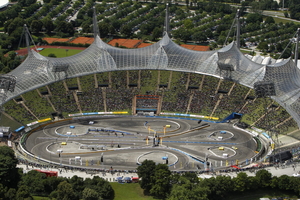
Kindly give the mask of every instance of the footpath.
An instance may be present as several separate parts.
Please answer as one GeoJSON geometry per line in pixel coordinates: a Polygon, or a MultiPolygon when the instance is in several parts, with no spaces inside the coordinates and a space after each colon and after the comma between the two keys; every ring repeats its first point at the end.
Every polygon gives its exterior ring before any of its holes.
{"type": "MultiPolygon", "coordinates": [[[[254,170],[236,171],[232,171],[220,173],[210,173],[212,172],[199,174],[198,175],[199,178],[208,178],[215,177],[221,175],[233,177],[236,177],[239,172],[244,172],[249,176],[255,176],[256,172],[261,169],[265,169],[269,171],[273,176],[277,176],[278,177],[282,175],[295,176],[299,176],[300,179],[300,163],[292,163],[294,164],[287,165],[283,165],[280,167],[271,166],[273,167],[255,168],[252,169],[254,170]]],[[[75,171],[58,168],[41,168],[44,170],[49,170],[58,172],[58,176],[60,177],[64,177],[71,178],[76,175],[79,177],[86,178],[93,178],[93,176],[97,176],[101,177],[110,182],[115,182],[117,177],[138,177],[137,173],[130,173],[125,171],[123,172],[101,172],[79,171],[75,171]]],[[[16,167],[21,168],[22,168],[24,173],[26,173],[31,170],[38,169],[42,169],[32,166],[27,166],[23,164],[21,164],[16,167]]]]}

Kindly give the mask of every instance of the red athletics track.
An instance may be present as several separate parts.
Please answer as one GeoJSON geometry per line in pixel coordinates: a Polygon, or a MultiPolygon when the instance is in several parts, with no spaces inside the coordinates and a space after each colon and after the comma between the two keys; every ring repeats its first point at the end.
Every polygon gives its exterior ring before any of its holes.
{"type": "MultiPolygon", "coordinates": [[[[67,49],[71,49],[82,50],[86,49],[86,47],[82,47],[66,46],[56,46],[48,45],[45,45],[41,46],[37,46],[36,48],[44,48],[44,49],[48,48],[52,48],[67,49]]],[[[27,55],[27,48],[22,49],[14,51],[18,54],[16,55],[22,56],[27,55]]],[[[35,50],[35,48],[36,47],[32,47],[30,48],[35,50]]]]}

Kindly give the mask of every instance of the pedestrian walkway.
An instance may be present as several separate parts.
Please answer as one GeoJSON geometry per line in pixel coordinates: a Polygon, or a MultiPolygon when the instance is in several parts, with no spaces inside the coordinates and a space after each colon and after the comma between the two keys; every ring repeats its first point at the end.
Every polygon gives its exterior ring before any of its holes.
{"type": "MultiPolygon", "coordinates": [[[[76,175],[79,177],[86,178],[93,178],[93,176],[97,176],[101,177],[110,182],[114,182],[117,177],[138,177],[136,173],[122,172],[96,172],[88,170],[84,171],[84,170],[81,171],[65,169],[61,168],[42,168],[43,170],[47,170],[54,171],[58,172],[58,176],[61,177],[71,178],[76,175]]],[[[32,170],[37,169],[42,169],[37,167],[31,166],[27,166],[23,164],[21,164],[17,165],[18,168],[22,168],[24,173],[26,173],[32,170]]]]}
{"type": "MultiPolygon", "coordinates": [[[[60,168],[48,168],[43,170],[49,170],[58,172],[58,176],[61,177],[72,178],[75,174],[79,177],[86,178],[93,178],[93,176],[97,176],[101,177],[110,182],[114,182],[115,181],[117,177],[138,177],[137,173],[121,172],[104,172],[82,171],[78,171],[68,170],[60,168]]],[[[244,172],[249,176],[255,176],[256,172],[261,169],[265,169],[269,171],[273,176],[277,176],[278,177],[282,175],[295,176],[293,175],[299,173],[300,169],[300,163],[293,163],[295,164],[286,165],[281,167],[277,167],[271,166],[273,167],[259,168],[253,168],[253,170],[248,170],[242,171],[240,172],[244,172]]],[[[215,173],[211,173],[211,172],[199,174],[198,177],[201,178],[209,178],[221,175],[233,177],[231,178],[236,177],[239,172],[235,171],[231,171],[233,172],[215,173]]],[[[21,164],[16,167],[23,168],[23,172],[26,173],[31,170],[36,169],[41,169],[35,167],[29,166],[23,165],[25,164],[21,164]]]]}

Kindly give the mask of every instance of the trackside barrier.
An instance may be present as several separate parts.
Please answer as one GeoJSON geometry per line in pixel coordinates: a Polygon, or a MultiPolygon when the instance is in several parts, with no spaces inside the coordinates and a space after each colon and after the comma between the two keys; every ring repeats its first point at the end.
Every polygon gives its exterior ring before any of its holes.
{"type": "Polygon", "coordinates": [[[202,159],[187,153],[181,150],[175,148],[171,148],[169,149],[177,151],[183,154],[188,156],[194,160],[203,164],[205,163],[204,159],[202,159]]]}
{"type": "MultiPolygon", "coordinates": [[[[174,130],[170,131],[165,132],[167,133],[174,132],[180,129],[181,125],[180,127],[180,124],[174,121],[167,120],[167,122],[173,123],[177,125],[178,128],[174,130]]],[[[158,131],[151,129],[149,130],[156,133],[165,133],[162,131],[158,131]]],[[[144,126],[147,130],[148,129],[147,126],[147,124],[150,122],[146,121],[144,124],[144,126]]]]}
{"type": "Polygon", "coordinates": [[[128,112],[126,111],[122,112],[124,111],[118,111],[114,112],[96,112],[84,113],[68,114],[69,117],[79,116],[92,115],[108,115],[113,114],[111,115],[116,114],[128,114],[128,112]]]}
{"type": "MultiPolygon", "coordinates": [[[[24,145],[28,137],[34,132],[48,125],[57,123],[58,122],[75,120],[88,119],[107,118],[116,117],[128,117],[132,118],[139,117],[141,116],[123,115],[103,115],[99,116],[87,116],[70,118],[54,122],[43,124],[33,129],[29,132],[23,135],[21,139],[21,144],[20,146],[23,152],[32,157],[39,160],[49,163],[60,165],[60,163],[56,163],[51,161],[40,158],[29,152],[25,149],[23,145],[24,145]]],[[[178,119],[191,120],[198,120],[200,119],[190,118],[171,117],[157,116],[143,116],[143,117],[162,118],[178,119]]],[[[199,158],[196,157],[186,153],[180,150],[174,149],[173,149],[181,152],[195,160],[202,163],[199,158]]],[[[220,122],[213,121],[203,120],[201,121],[215,123],[225,123],[223,122],[218,121],[220,122]]],[[[251,160],[250,162],[255,161],[258,155],[255,155],[251,160]]],[[[247,132],[252,135],[254,134],[243,129],[240,130],[242,130],[247,132]]],[[[244,163],[248,164],[248,159],[242,163],[244,163]]],[[[65,165],[63,166],[69,166],[67,165],[63,164],[65,165]]],[[[234,126],[236,128],[241,129],[239,128],[234,126]]]]}
{"type": "MultiPolygon", "coordinates": [[[[242,129],[238,127],[234,124],[233,127],[236,129],[238,129],[242,131],[246,132],[252,136],[253,136],[253,138],[254,142],[258,145],[257,141],[254,139],[256,138],[262,143],[260,138],[256,136],[260,135],[256,132],[261,132],[263,131],[254,127],[250,127],[255,131],[251,131],[243,129],[242,129]]],[[[257,160],[257,158],[261,156],[263,152],[263,148],[260,148],[260,151],[250,159],[251,161],[256,160],[257,160]]],[[[271,149],[270,149],[267,155],[261,160],[265,160],[268,156],[269,155],[271,154],[273,150],[271,149]]],[[[269,139],[272,145],[273,141],[272,138],[269,138],[269,139]]],[[[244,163],[248,164],[247,162],[244,163]]],[[[266,148],[267,150],[267,147],[266,148]]]]}
{"type": "Polygon", "coordinates": [[[31,126],[36,124],[48,121],[49,121],[53,120],[50,118],[46,118],[46,119],[35,121],[28,124],[27,125],[27,126],[31,126]]]}
{"type": "MultiPolygon", "coordinates": [[[[148,152],[143,154],[138,157],[136,163],[138,164],[136,165],[141,165],[141,162],[140,164],[139,159],[143,156],[147,155],[155,151],[150,151],[152,152],[148,152]]],[[[173,155],[176,159],[177,160],[173,163],[167,166],[169,166],[169,167],[173,166],[178,163],[178,159],[179,160],[177,156],[174,154],[169,152],[167,153],[173,155]]]]}
{"type": "Polygon", "coordinates": [[[183,116],[190,117],[203,118],[208,119],[219,120],[219,118],[215,117],[204,116],[200,115],[187,114],[177,113],[165,113],[161,112],[160,115],[168,115],[183,116]]]}

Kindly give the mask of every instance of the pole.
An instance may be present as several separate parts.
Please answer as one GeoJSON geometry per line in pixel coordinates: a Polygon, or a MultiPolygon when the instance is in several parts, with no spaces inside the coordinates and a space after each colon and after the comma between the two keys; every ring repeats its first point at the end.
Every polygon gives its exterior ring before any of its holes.
{"type": "Polygon", "coordinates": [[[240,16],[240,11],[238,8],[236,16],[237,22],[237,34],[236,35],[237,39],[236,40],[237,44],[237,48],[240,49],[240,18],[239,20],[240,16]]]}
{"type": "Polygon", "coordinates": [[[300,28],[298,28],[297,31],[297,37],[295,51],[295,64],[297,68],[298,56],[298,50],[299,40],[300,28]]]}

